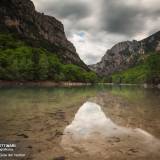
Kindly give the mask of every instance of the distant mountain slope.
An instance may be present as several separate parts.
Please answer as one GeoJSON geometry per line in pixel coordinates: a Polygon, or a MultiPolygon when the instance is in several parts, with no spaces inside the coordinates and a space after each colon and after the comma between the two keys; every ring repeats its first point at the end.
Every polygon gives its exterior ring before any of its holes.
{"type": "Polygon", "coordinates": [[[94,71],[98,74],[101,75],[106,75],[104,76],[110,75],[116,72],[122,71],[134,66],[140,62],[141,60],[145,59],[150,52],[160,52],[160,31],[140,41],[129,41],[121,42],[117,44],[107,51],[105,55],[104,55],[99,63],[92,65],[89,66],[90,69],[94,71]]]}
{"type": "Polygon", "coordinates": [[[145,60],[135,66],[130,68],[123,71],[118,72],[113,74],[110,76],[108,76],[108,81],[112,82],[113,83],[131,83],[129,84],[138,83],[145,83],[149,84],[156,85],[160,84],[160,54],[154,53],[152,53],[147,56],[145,60]]]}
{"type": "Polygon", "coordinates": [[[42,47],[52,52],[56,53],[63,63],[70,63],[78,65],[87,70],[88,70],[88,68],[79,57],[73,44],[69,41],[67,39],[64,32],[64,28],[62,23],[53,17],[45,15],[36,11],[33,3],[29,0],[1,0],[0,3],[0,32],[5,32],[16,33],[21,40],[25,40],[30,46],[37,47],[42,47]]]}
{"type": "Polygon", "coordinates": [[[15,36],[10,33],[0,33],[0,84],[2,79],[2,81],[5,81],[39,81],[44,81],[49,80],[57,82],[67,81],[76,82],[89,82],[93,83],[95,82],[97,78],[96,74],[90,71],[87,71],[81,67],[77,65],[71,64],[63,64],[54,52],[50,52],[45,49],[40,47],[38,48],[32,47],[27,44],[23,41],[20,40],[15,36]]]}

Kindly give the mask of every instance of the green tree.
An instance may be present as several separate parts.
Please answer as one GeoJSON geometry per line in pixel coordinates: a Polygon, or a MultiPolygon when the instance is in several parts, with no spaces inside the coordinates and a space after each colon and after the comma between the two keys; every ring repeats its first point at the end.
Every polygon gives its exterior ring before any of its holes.
{"type": "Polygon", "coordinates": [[[154,55],[150,55],[147,61],[147,67],[148,71],[147,76],[147,82],[149,83],[156,84],[160,83],[160,54],[152,54],[154,55]]]}
{"type": "Polygon", "coordinates": [[[44,80],[48,79],[48,73],[49,69],[48,71],[49,66],[48,59],[47,55],[44,53],[42,54],[40,54],[39,64],[39,68],[38,72],[39,74],[39,78],[40,80],[44,80]]]}

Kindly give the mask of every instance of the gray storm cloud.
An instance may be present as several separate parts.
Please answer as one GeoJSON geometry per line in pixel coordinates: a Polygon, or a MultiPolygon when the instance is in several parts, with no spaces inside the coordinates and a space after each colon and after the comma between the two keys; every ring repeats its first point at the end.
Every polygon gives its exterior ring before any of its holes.
{"type": "Polygon", "coordinates": [[[103,55],[105,54],[106,50],[113,46],[117,42],[126,40],[141,39],[159,30],[160,20],[160,1],[158,0],[102,0],[97,1],[91,0],[32,0],[35,4],[37,10],[53,16],[57,18],[63,22],[67,36],[73,42],[76,47],[77,51],[84,62],[88,64],[93,64],[100,60],[103,55]],[[81,34],[83,31],[83,36],[81,34]]]}
{"type": "Polygon", "coordinates": [[[90,9],[86,4],[86,3],[82,2],[84,3],[77,1],[73,1],[70,0],[66,1],[62,1],[60,4],[60,1],[54,1],[56,2],[52,4],[52,3],[48,5],[47,9],[50,13],[54,15],[54,14],[58,16],[60,18],[70,18],[72,19],[73,17],[79,19],[86,17],[90,15],[90,9]]]}
{"type": "MultiPolygon", "coordinates": [[[[133,36],[145,29],[146,29],[146,24],[149,19],[154,20],[156,20],[160,15],[160,7],[158,8],[149,8],[144,5],[144,3],[141,3],[141,1],[138,3],[127,3],[126,0],[120,0],[116,1],[112,0],[103,0],[102,5],[101,16],[102,14],[101,21],[101,25],[102,29],[106,30],[106,31],[119,34],[123,34],[129,36],[133,36]]],[[[133,0],[129,1],[131,2],[133,0]]]]}

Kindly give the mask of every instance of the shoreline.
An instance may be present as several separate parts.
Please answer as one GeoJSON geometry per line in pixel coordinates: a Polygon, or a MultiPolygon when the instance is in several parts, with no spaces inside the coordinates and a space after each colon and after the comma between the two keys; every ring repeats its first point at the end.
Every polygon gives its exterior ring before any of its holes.
{"type": "Polygon", "coordinates": [[[160,84],[156,85],[152,84],[139,84],[123,83],[119,84],[115,83],[93,83],[77,82],[69,82],[65,81],[63,82],[47,81],[14,81],[0,80],[0,87],[5,86],[26,86],[30,87],[31,86],[35,87],[33,86],[42,87],[77,87],[84,86],[101,85],[118,86],[138,86],[146,88],[156,88],[160,89],[160,84]]]}
{"type": "Polygon", "coordinates": [[[115,83],[96,83],[99,85],[103,85],[116,86],[139,86],[145,88],[156,88],[160,89],[160,84],[154,85],[156,84],[151,84],[143,83],[139,84],[141,83],[137,84],[139,83],[136,84],[136,83],[131,84],[133,83],[119,83],[121,84],[115,83]]]}
{"type": "Polygon", "coordinates": [[[75,82],[63,82],[47,81],[6,81],[0,80],[0,86],[35,86],[50,87],[63,87],[78,86],[89,86],[93,84],[91,83],[75,82]]]}

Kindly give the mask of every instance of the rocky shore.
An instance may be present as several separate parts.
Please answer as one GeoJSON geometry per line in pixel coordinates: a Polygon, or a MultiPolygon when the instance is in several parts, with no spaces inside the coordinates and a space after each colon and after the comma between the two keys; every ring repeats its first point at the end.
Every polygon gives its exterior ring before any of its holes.
{"type": "Polygon", "coordinates": [[[6,81],[0,80],[0,86],[35,86],[50,87],[61,87],[65,86],[63,87],[78,86],[88,86],[93,84],[89,83],[75,82],[62,82],[46,81],[6,81]]]}

